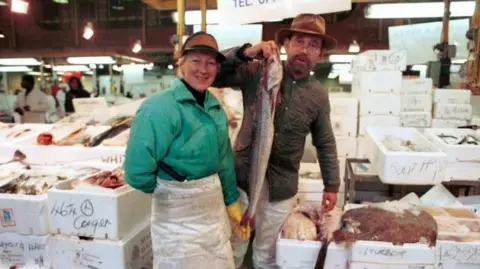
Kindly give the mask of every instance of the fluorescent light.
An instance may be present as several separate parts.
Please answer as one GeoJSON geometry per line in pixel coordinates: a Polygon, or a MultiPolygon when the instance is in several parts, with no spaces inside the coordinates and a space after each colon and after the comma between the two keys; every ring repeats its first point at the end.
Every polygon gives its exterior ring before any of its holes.
{"type": "Polygon", "coordinates": [[[4,33],[0,31],[0,38],[3,38],[1,39],[5,38],[5,34],[4,33]]]}
{"type": "MultiPolygon", "coordinates": [[[[40,76],[43,74],[41,72],[33,71],[29,71],[31,72],[27,72],[27,74],[35,76],[40,76]]],[[[45,74],[44,72],[44,76],[46,76],[49,74],[45,74]]]]}
{"type": "Polygon", "coordinates": [[[26,66],[0,66],[0,72],[27,72],[32,71],[32,69],[26,66]]]}
{"type": "Polygon", "coordinates": [[[466,59],[454,59],[453,61],[452,59],[452,64],[463,64],[468,60],[466,59]]]}
{"type": "Polygon", "coordinates": [[[145,63],[148,62],[144,60],[139,58],[127,56],[120,56],[124,59],[129,60],[135,62],[141,63],[145,63]]]}
{"type": "Polygon", "coordinates": [[[23,0],[12,0],[11,3],[11,11],[15,13],[27,14],[29,6],[29,3],[23,0]]]}
{"type": "Polygon", "coordinates": [[[61,4],[67,4],[70,2],[67,0],[53,0],[53,2],[61,4]]]}
{"type": "Polygon", "coordinates": [[[170,70],[173,70],[174,68],[174,66],[170,64],[166,67],[170,70]]]}
{"type": "Polygon", "coordinates": [[[0,1],[0,6],[7,6],[7,2],[5,1],[0,1]]]}
{"type": "Polygon", "coordinates": [[[23,65],[21,66],[28,65],[34,65],[36,66],[41,64],[41,62],[33,58],[0,58],[0,65],[23,65]]]}
{"type": "MultiPolygon", "coordinates": [[[[424,2],[416,3],[402,3],[380,4],[371,4],[366,8],[365,17],[370,19],[403,18],[439,18],[444,16],[444,2],[424,2]]],[[[450,18],[455,17],[469,17],[473,15],[475,9],[475,5],[474,1],[463,1],[459,2],[451,2],[450,7],[450,18]]]]}
{"type": "MultiPolygon", "coordinates": [[[[192,25],[201,24],[201,11],[197,10],[193,11],[186,11],[185,14],[185,25],[192,25]]],[[[206,23],[209,24],[218,24],[219,22],[220,16],[218,12],[218,10],[207,10],[206,17],[206,23]]],[[[178,12],[173,12],[172,14],[172,18],[175,23],[178,23],[178,12]]]]}
{"type": "Polygon", "coordinates": [[[112,57],[108,56],[96,56],[94,57],[69,57],[67,58],[67,62],[71,64],[81,65],[94,64],[112,64],[116,62],[112,57]]]}
{"type": "Polygon", "coordinates": [[[60,65],[58,66],[54,66],[53,69],[55,71],[63,72],[76,71],[89,71],[90,69],[85,65],[60,65]]]}
{"type": "Polygon", "coordinates": [[[351,55],[347,54],[345,55],[337,54],[333,54],[329,56],[329,62],[336,63],[348,63],[352,62],[352,61],[356,55],[351,55]]]}

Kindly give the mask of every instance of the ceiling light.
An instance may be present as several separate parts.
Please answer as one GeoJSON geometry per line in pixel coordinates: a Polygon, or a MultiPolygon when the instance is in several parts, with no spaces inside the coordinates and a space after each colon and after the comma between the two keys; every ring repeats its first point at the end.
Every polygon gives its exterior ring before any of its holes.
{"type": "Polygon", "coordinates": [[[287,55],[285,54],[281,54],[280,57],[281,62],[282,61],[286,61],[287,59],[287,55]]]}
{"type": "MultiPolygon", "coordinates": [[[[444,2],[423,2],[421,3],[401,3],[379,4],[370,4],[365,10],[365,17],[372,19],[402,18],[440,18],[444,16],[444,2]]],[[[469,17],[473,15],[475,8],[475,1],[462,1],[460,2],[451,2],[450,7],[450,18],[455,17],[469,17]]]]}
{"type": "Polygon", "coordinates": [[[142,49],[141,41],[139,40],[137,40],[134,44],[133,49],[132,47],[132,52],[137,53],[139,53],[142,49]]]}
{"type": "Polygon", "coordinates": [[[0,32],[0,39],[1,39],[5,38],[5,34],[1,31],[0,32]]]}
{"type": "Polygon", "coordinates": [[[174,68],[175,67],[171,64],[170,64],[166,67],[170,70],[173,70],[174,68]]]}
{"type": "Polygon", "coordinates": [[[0,6],[7,6],[7,2],[5,1],[0,1],[0,6]]]}
{"type": "Polygon", "coordinates": [[[92,64],[112,64],[116,62],[112,57],[108,56],[95,56],[93,57],[69,57],[67,58],[67,62],[71,64],[81,65],[92,64]]]}
{"type": "Polygon", "coordinates": [[[144,60],[139,58],[127,56],[123,55],[122,57],[121,55],[121,58],[127,60],[136,62],[140,63],[144,63],[148,62],[144,60]]]}
{"type": "Polygon", "coordinates": [[[92,63],[93,64],[89,64],[89,68],[94,69],[96,68],[96,65],[92,63]]]}
{"type": "Polygon", "coordinates": [[[11,10],[14,14],[15,13],[27,14],[29,6],[29,3],[23,0],[12,0],[11,3],[11,10]]]}
{"type": "Polygon", "coordinates": [[[0,65],[32,65],[37,66],[41,64],[41,62],[33,58],[0,58],[0,65]]]}
{"type": "Polygon", "coordinates": [[[280,54],[286,54],[286,51],[284,47],[282,46],[280,50],[280,54]]]}
{"type": "Polygon", "coordinates": [[[83,39],[84,37],[87,41],[88,40],[94,35],[93,24],[90,22],[88,22],[86,26],[84,28],[83,39]]]}
{"type": "Polygon", "coordinates": [[[463,64],[468,60],[466,59],[454,59],[450,62],[453,64],[463,64]]]}
{"type": "Polygon", "coordinates": [[[85,65],[57,65],[59,66],[54,66],[53,69],[54,71],[61,72],[78,71],[89,71],[90,69],[85,65]]]}
{"type": "Polygon", "coordinates": [[[310,71],[310,75],[313,76],[315,74],[314,71],[310,71]]]}
{"type": "Polygon", "coordinates": [[[348,63],[352,62],[352,61],[356,55],[352,55],[346,54],[345,55],[339,54],[333,54],[329,56],[329,62],[336,63],[348,63]]]}
{"type": "Polygon", "coordinates": [[[27,72],[32,71],[32,69],[26,66],[0,66],[0,72],[27,72]]]}
{"type": "Polygon", "coordinates": [[[70,2],[67,0],[53,0],[53,2],[60,4],[67,4],[70,2]]]}
{"type": "Polygon", "coordinates": [[[356,40],[352,40],[354,41],[350,44],[348,52],[351,53],[359,53],[360,51],[360,47],[356,40]]]}
{"type": "Polygon", "coordinates": [[[328,79],[334,79],[338,77],[339,75],[339,73],[337,72],[330,72],[328,76],[328,79]]]}

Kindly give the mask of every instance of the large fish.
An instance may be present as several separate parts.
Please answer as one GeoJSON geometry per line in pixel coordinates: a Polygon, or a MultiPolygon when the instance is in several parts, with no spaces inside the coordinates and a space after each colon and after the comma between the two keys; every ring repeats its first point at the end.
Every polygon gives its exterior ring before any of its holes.
{"type": "Polygon", "coordinates": [[[257,205],[261,195],[264,184],[274,136],[274,120],[276,103],[280,100],[279,96],[281,84],[283,76],[283,66],[278,54],[274,54],[270,59],[264,61],[259,86],[255,103],[254,114],[253,138],[252,149],[250,157],[250,167],[248,180],[249,184],[249,206],[242,219],[241,224],[244,225],[250,224],[254,228],[255,220],[255,216],[257,205]]]}

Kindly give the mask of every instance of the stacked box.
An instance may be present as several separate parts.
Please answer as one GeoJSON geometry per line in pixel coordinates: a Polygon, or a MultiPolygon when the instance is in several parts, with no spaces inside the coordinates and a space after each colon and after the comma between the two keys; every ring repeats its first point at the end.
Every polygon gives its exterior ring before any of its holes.
{"type": "Polygon", "coordinates": [[[362,158],[366,157],[365,153],[366,145],[364,137],[365,137],[365,127],[396,127],[400,126],[400,117],[402,105],[402,97],[401,93],[402,85],[402,72],[406,67],[406,51],[384,50],[376,50],[372,51],[367,51],[357,56],[352,63],[352,72],[353,76],[352,87],[352,95],[359,100],[359,123],[357,145],[357,157],[362,158]]]}
{"type": "Polygon", "coordinates": [[[462,89],[436,89],[433,93],[433,115],[432,128],[455,128],[459,126],[466,125],[472,118],[471,91],[462,89]]]}
{"type": "Polygon", "coordinates": [[[432,94],[433,82],[431,78],[417,78],[413,79],[402,79],[401,100],[400,126],[404,127],[427,128],[431,127],[432,121],[432,94]]]}

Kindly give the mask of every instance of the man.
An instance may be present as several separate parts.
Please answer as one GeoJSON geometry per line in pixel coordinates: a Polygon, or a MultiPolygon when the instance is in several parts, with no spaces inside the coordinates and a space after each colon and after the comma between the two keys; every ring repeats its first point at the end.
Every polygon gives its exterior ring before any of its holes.
{"type": "MultiPolygon", "coordinates": [[[[255,58],[268,58],[278,50],[277,44],[283,45],[288,57],[284,65],[284,73],[281,92],[281,103],[276,107],[275,124],[275,135],[267,172],[265,194],[268,198],[258,203],[256,220],[255,237],[253,245],[253,262],[256,269],[277,268],[275,259],[276,241],[283,222],[291,211],[294,197],[298,190],[298,170],[304,150],[306,136],[311,132],[313,144],[316,148],[325,187],[323,203],[325,210],[329,211],[335,206],[340,182],[335,140],[331,125],[328,93],[314,77],[309,73],[320,60],[323,52],[336,46],[336,39],[325,34],[325,22],[322,17],[311,14],[301,14],[294,19],[290,29],[281,29],[276,36],[276,42],[270,41],[253,46],[246,44],[240,48],[231,48],[223,53],[228,59],[222,66],[221,71],[216,80],[215,87],[238,87],[242,89],[244,108],[244,116],[243,123],[235,144],[237,180],[240,188],[246,192],[248,191],[248,178],[249,160],[252,138],[253,107],[261,73],[262,63],[251,61],[255,58]]],[[[237,269],[242,265],[248,242],[233,239],[237,269]]],[[[243,201],[248,202],[245,196],[243,201]]]]}
{"type": "Polygon", "coordinates": [[[34,88],[35,84],[35,80],[33,76],[29,75],[22,76],[21,86],[24,90],[17,95],[17,100],[14,111],[20,115],[22,123],[45,123],[46,121],[45,113],[49,107],[48,99],[46,95],[39,89],[34,88]]]}

